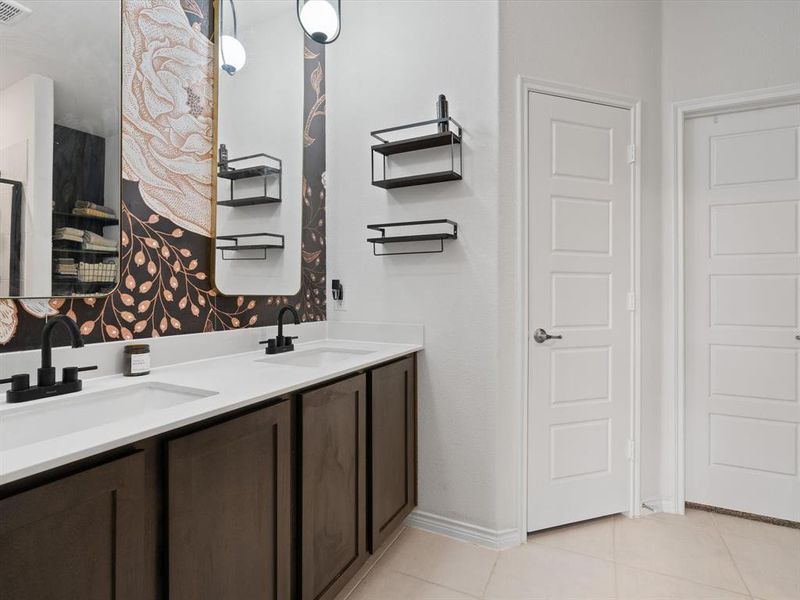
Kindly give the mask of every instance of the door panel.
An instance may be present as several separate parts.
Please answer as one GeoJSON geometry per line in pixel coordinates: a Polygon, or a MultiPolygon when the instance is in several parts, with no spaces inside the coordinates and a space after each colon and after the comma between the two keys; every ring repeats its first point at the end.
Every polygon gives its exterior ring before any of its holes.
{"type": "Polygon", "coordinates": [[[628,146],[631,142],[631,113],[627,110],[540,94],[532,94],[529,115],[529,140],[530,326],[564,337],[536,343],[530,331],[529,398],[528,527],[530,531],[628,510],[629,504],[630,463],[627,457],[632,389],[631,350],[633,314],[627,310],[627,295],[633,290],[632,243],[632,166],[628,161],[628,146]]]}
{"type": "Polygon", "coordinates": [[[167,442],[168,471],[169,595],[171,600],[216,600],[224,598],[282,599],[290,597],[291,513],[291,470],[290,401],[280,403],[167,442]]]}
{"type": "Polygon", "coordinates": [[[409,515],[416,503],[416,392],[415,359],[411,357],[374,369],[370,374],[370,385],[371,389],[369,406],[370,448],[369,468],[371,481],[370,549],[373,553],[409,515]]]}
{"type": "Polygon", "coordinates": [[[302,394],[298,397],[300,425],[300,482],[301,596],[303,600],[328,600],[333,598],[366,560],[366,376],[362,374],[302,394]]]}
{"type": "Polygon", "coordinates": [[[798,151],[800,104],[698,118],[686,122],[685,188],[686,216],[686,496],[689,501],[786,519],[800,521],[800,469],[798,465],[800,418],[800,342],[794,338],[800,334],[800,157],[798,151]]]}
{"type": "Polygon", "coordinates": [[[139,453],[90,469],[0,501],[0,598],[21,599],[141,600],[144,596],[144,544],[145,476],[143,455],[139,453]]]}

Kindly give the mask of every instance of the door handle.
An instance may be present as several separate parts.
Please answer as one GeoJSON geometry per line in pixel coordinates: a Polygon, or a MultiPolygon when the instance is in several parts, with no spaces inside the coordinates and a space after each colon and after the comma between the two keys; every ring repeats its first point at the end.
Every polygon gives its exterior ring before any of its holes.
{"type": "Polygon", "coordinates": [[[540,328],[535,330],[534,335],[534,339],[537,343],[541,344],[548,340],[553,339],[563,339],[563,335],[550,335],[543,329],[540,328]]]}

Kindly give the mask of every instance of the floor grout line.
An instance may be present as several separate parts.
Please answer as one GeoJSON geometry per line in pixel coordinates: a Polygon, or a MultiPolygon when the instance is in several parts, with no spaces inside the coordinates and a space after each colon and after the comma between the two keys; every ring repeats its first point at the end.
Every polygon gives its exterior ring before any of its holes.
{"type": "MultiPolygon", "coordinates": [[[[726,588],[673,574],[648,568],[626,564],[625,562],[621,562],[616,559],[616,526],[615,528],[615,563],[620,566],[662,576],[668,577],[682,581],[709,588],[745,596],[752,596],[749,588],[740,573],[734,560],[726,546],[737,574],[747,590],[746,594],[743,594],[739,591],[726,588]]],[[[675,525],[681,527],[692,527],[702,531],[703,527],[692,525],[675,525]]],[[[721,534],[717,529],[715,522],[714,525],[714,531],[722,538],[721,534]]],[[[670,525],[662,521],[653,521],[660,525],[670,525]]],[[[724,539],[722,541],[724,545],[724,539]]]]}
{"type": "MultiPolygon", "coordinates": [[[[618,599],[621,592],[620,570],[637,571],[670,579],[706,589],[707,593],[724,592],[746,599],[757,600],[743,574],[742,570],[725,538],[720,523],[711,515],[711,525],[703,521],[673,522],[669,519],[648,519],[646,527],[653,522],[658,529],[671,529],[678,537],[674,540],[691,546],[694,536],[703,536],[712,544],[714,538],[721,542],[726,554],[720,554],[721,548],[715,543],[709,547],[709,553],[700,553],[697,560],[704,560],[713,556],[721,558],[727,556],[739,581],[740,587],[731,588],[736,582],[722,578],[723,585],[709,583],[664,571],[664,567],[671,565],[669,561],[650,561],[652,566],[642,567],[619,560],[622,549],[636,549],[636,544],[622,545],[624,523],[620,521],[621,517],[611,517],[611,559],[571,549],[563,548],[544,541],[537,541],[534,534],[523,543],[535,547],[601,561],[613,567],[613,595],[618,599]]],[[[384,559],[391,548],[408,528],[402,528],[376,555],[376,559],[344,598],[350,598],[379,564],[384,569],[423,583],[436,586],[444,590],[477,599],[486,599],[490,584],[498,573],[497,568],[503,551],[495,552],[492,564],[479,595],[453,588],[450,584],[441,583],[391,566],[384,559]]],[[[597,540],[607,543],[607,529],[601,528],[597,540]]],[[[635,519],[632,521],[643,521],[646,519],[635,519]]],[[[767,544],[770,539],[762,539],[767,544]]],[[[738,536],[748,540],[747,536],[738,536]]],[[[592,544],[595,539],[590,537],[592,544]]]]}
{"type": "Polygon", "coordinates": [[[410,574],[392,567],[384,567],[384,569],[389,570],[409,578],[441,588],[445,590],[450,591],[473,598],[476,600],[481,600],[481,598],[472,594],[451,587],[438,582],[434,581],[415,575],[410,574]]]}
{"type": "Polygon", "coordinates": [[[500,551],[498,551],[495,556],[493,564],[486,582],[483,588],[480,598],[483,599],[485,598],[488,588],[489,584],[490,584],[500,557],[500,551]]]}
{"type": "Polygon", "coordinates": [[[407,528],[403,525],[379,550],[380,551],[372,556],[376,559],[369,565],[365,564],[366,569],[354,584],[350,590],[342,600],[348,600],[367,577],[372,572],[388,551],[400,537],[407,528]]]}
{"type": "Polygon", "coordinates": [[[712,514],[711,519],[713,525],[723,544],[740,579],[751,598],[753,597],[753,593],[748,583],[742,574],[739,566],[724,536],[712,514]]]}

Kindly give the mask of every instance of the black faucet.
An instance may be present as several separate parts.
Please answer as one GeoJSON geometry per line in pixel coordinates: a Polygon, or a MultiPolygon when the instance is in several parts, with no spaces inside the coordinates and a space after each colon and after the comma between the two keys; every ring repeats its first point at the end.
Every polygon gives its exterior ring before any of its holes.
{"type": "Polygon", "coordinates": [[[300,325],[300,320],[299,315],[294,307],[288,305],[281,308],[278,314],[278,333],[276,338],[270,339],[259,343],[267,344],[266,354],[274,354],[288,352],[294,350],[293,340],[298,336],[283,336],[283,318],[286,312],[292,313],[295,325],[300,325]]]}
{"type": "Polygon", "coordinates": [[[17,374],[7,379],[0,380],[0,383],[11,383],[11,388],[6,392],[7,402],[13,403],[26,401],[78,391],[82,389],[82,382],[78,377],[79,372],[97,369],[97,366],[85,367],[65,367],[62,371],[62,381],[56,382],[56,370],[52,365],[52,331],[59,324],[65,325],[70,335],[72,348],[82,348],[84,344],[79,328],[73,320],[63,315],[59,315],[49,319],[42,330],[41,347],[41,365],[37,371],[37,386],[30,386],[30,379],[28,374],[17,374]]]}

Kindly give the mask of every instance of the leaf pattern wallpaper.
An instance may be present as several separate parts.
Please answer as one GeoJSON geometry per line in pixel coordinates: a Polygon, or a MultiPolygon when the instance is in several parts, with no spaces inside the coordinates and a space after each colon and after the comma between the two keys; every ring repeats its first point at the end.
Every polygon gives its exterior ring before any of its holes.
{"type": "Polygon", "coordinates": [[[304,322],[326,319],[325,207],[325,114],[324,47],[305,38],[304,128],[297,134],[303,145],[302,217],[301,288],[295,296],[225,296],[218,293],[210,280],[211,252],[213,125],[213,0],[123,0],[122,130],[121,271],[118,289],[107,297],[23,300],[0,299],[0,352],[37,348],[46,317],[64,313],[77,322],[88,343],[215,331],[276,324],[278,310],[286,304],[296,307],[304,322]]]}

